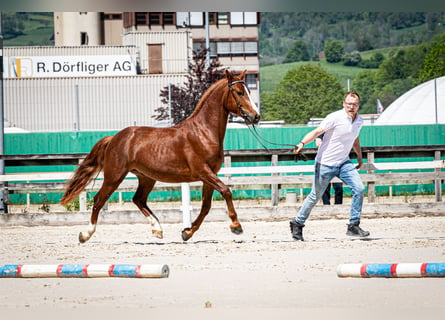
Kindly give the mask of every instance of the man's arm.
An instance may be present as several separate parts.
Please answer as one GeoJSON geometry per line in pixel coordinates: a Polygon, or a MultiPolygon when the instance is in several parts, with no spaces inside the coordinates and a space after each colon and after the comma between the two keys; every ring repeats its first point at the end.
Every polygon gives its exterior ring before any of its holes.
{"type": "Polygon", "coordinates": [[[311,131],[305,135],[303,139],[299,142],[293,152],[296,154],[298,154],[304,146],[315,140],[318,136],[324,133],[324,131],[321,127],[317,127],[317,128],[311,131]]]}
{"type": "Polygon", "coordinates": [[[353,149],[357,156],[358,163],[356,167],[357,171],[363,164],[362,154],[361,147],[359,138],[358,136],[355,140],[353,145],[353,149]]]}

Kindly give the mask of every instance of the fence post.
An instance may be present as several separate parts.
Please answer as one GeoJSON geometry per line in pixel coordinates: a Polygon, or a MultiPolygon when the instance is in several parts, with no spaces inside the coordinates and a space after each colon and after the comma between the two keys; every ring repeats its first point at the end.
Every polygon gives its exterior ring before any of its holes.
{"type": "MultiPolygon", "coordinates": [[[[280,189],[278,184],[272,184],[271,187],[271,205],[273,206],[277,206],[279,203],[279,189],[280,189]]],[[[272,166],[277,166],[278,164],[278,155],[273,153],[271,161],[272,166]]],[[[276,176],[280,174],[278,173],[272,173],[272,176],[276,176]]]]}
{"type": "MultiPolygon", "coordinates": [[[[226,168],[231,167],[231,157],[230,155],[228,156],[224,156],[224,167],[226,168]]],[[[230,174],[226,174],[223,176],[227,177],[228,185],[230,185],[230,179],[231,175],[230,174]]]]}
{"type": "Polygon", "coordinates": [[[189,183],[181,183],[181,199],[182,203],[181,205],[181,209],[183,216],[183,225],[184,229],[189,228],[191,228],[191,215],[192,207],[190,203],[190,187],[189,183]]]}
{"type": "MultiPolygon", "coordinates": [[[[86,199],[87,197],[86,191],[82,191],[79,196],[79,208],[80,212],[84,212],[87,211],[86,199]]],[[[83,160],[84,159],[79,159],[78,161],[79,165],[83,160]]]]}
{"type": "MultiPolygon", "coordinates": [[[[442,185],[441,180],[440,178],[436,178],[435,181],[435,194],[436,202],[441,202],[442,200],[442,185]]],[[[441,151],[435,151],[434,155],[434,159],[437,160],[441,160],[441,151]]],[[[441,169],[435,169],[436,172],[440,172],[441,169]]]]}
{"type": "Polygon", "coordinates": [[[87,196],[85,191],[82,191],[79,196],[79,208],[80,212],[84,212],[87,211],[86,200],[87,196]]]}
{"type": "MultiPolygon", "coordinates": [[[[375,181],[369,181],[368,184],[368,202],[370,203],[374,203],[375,201],[375,181]]],[[[367,155],[367,161],[368,165],[373,165],[374,163],[374,152],[368,152],[367,155]]],[[[372,169],[368,169],[368,173],[374,173],[374,170],[372,169]]]]}

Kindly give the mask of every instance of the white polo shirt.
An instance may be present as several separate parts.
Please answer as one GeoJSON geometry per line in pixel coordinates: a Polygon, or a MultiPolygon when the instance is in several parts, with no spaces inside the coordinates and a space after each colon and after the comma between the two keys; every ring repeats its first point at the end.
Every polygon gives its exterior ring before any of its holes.
{"type": "Polygon", "coordinates": [[[318,162],[324,165],[331,166],[338,166],[348,160],[354,141],[358,136],[363,123],[362,117],[357,113],[355,121],[353,121],[343,107],[342,109],[327,115],[320,125],[324,132],[323,140],[320,146],[315,159],[318,162]]]}

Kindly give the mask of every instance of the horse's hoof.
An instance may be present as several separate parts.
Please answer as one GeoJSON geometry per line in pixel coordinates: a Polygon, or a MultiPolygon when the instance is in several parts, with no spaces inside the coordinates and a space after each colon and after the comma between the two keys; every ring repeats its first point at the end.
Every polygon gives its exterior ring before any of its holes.
{"type": "Polygon", "coordinates": [[[241,226],[237,227],[232,227],[230,228],[232,233],[236,234],[238,235],[243,233],[243,230],[241,226]]]}
{"type": "Polygon", "coordinates": [[[152,234],[157,238],[159,239],[163,239],[163,234],[162,230],[152,230],[152,234]]]}
{"type": "Polygon", "coordinates": [[[190,239],[192,235],[190,231],[192,230],[189,228],[187,228],[183,230],[181,234],[183,241],[186,241],[190,239]]]}
{"type": "Polygon", "coordinates": [[[79,234],[79,242],[82,244],[86,242],[86,241],[81,231],[79,234]]]}

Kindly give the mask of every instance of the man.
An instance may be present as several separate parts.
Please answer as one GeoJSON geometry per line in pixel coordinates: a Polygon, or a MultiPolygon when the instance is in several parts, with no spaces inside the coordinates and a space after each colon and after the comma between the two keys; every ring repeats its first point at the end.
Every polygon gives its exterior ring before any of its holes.
{"type": "Polygon", "coordinates": [[[290,226],[292,237],[296,240],[304,241],[303,234],[303,229],[312,209],[322,196],[326,188],[333,178],[337,177],[351,188],[352,195],[352,199],[349,222],[346,234],[352,236],[367,237],[370,233],[361,229],[359,225],[364,195],[364,187],[357,170],[363,165],[362,156],[359,138],[359,133],[363,123],[363,119],[359,116],[358,111],[360,104],[360,98],[358,93],[352,91],[345,94],[343,104],[343,109],[337,111],[330,114],[322,121],[318,127],[307,134],[304,137],[298,144],[294,150],[295,155],[299,153],[305,145],[313,141],[322,134],[324,134],[323,142],[318,150],[315,160],[315,165],[314,180],[311,192],[306,198],[296,217],[290,221],[290,226]],[[349,157],[352,148],[357,155],[358,164],[354,167],[349,157]]]}
{"type": "MultiPolygon", "coordinates": [[[[334,204],[342,204],[343,202],[343,184],[340,182],[332,182],[334,183],[329,183],[325,191],[322,196],[322,201],[324,205],[330,205],[330,194],[331,186],[333,187],[334,191],[334,204]]],[[[318,136],[315,141],[316,143],[316,147],[319,148],[322,142],[324,134],[318,136]]]]}

